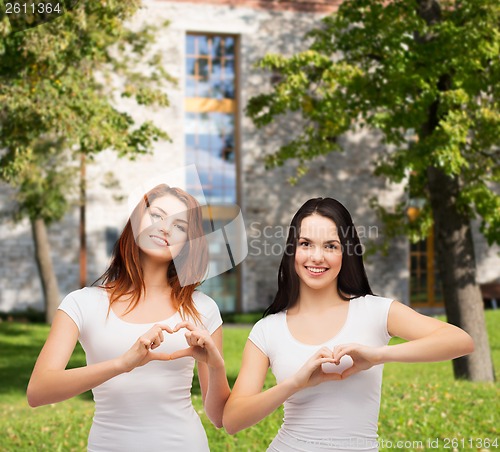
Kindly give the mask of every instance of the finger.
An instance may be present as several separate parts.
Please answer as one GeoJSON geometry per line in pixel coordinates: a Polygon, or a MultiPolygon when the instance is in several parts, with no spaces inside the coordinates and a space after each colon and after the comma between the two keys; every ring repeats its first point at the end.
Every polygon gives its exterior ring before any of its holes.
{"type": "Polygon", "coordinates": [[[172,359],[170,354],[166,353],[156,352],[149,354],[149,360],[155,360],[168,361],[172,359]]]}
{"type": "Polygon", "coordinates": [[[360,370],[355,366],[353,366],[347,369],[340,375],[342,379],[348,378],[350,376],[359,372],[360,370]]]}
{"type": "Polygon", "coordinates": [[[160,341],[158,337],[153,337],[150,344],[150,349],[152,349],[156,348],[160,345],[160,341]]]}
{"type": "Polygon", "coordinates": [[[333,353],[334,358],[336,363],[340,363],[340,359],[345,355],[349,353],[352,347],[346,344],[344,344],[335,347],[333,353]]]}
{"type": "Polygon", "coordinates": [[[151,346],[152,341],[146,337],[140,337],[138,340],[139,345],[144,348],[149,349],[151,346]]]}
{"type": "Polygon", "coordinates": [[[197,328],[191,323],[187,321],[184,321],[179,323],[173,328],[173,332],[176,332],[182,328],[185,328],[191,331],[195,331],[197,328]]]}
{"type": "Polygon", "coordinates": [[[188,333],[194,338],[197,340],[201,338],[205,338],[207,336],[204,330],[197,329],[193,331],[189,331],[185,334],[189,334],[188,333]]]}
{"type": "Polygon", "coordinates": [[[193,346],[197,346],[204,347],[205,345],[208,341],[206,336],[203,331],[197,330],[192,332],[188,331],[185,336],[187,341],[189,345],[193,346]]]}
{"type": "Polygon", "coordinates": [[[325,347],[319,350],[318,351],[315,356],[315,358],[333,358],[333,351],[325,347]]]}
{"type": "Polygon", "coordinates": [[[170,326],[162,324],[160,326],[163,331],[166,331],[171,334],[175,332],[173,330],[170,326]]]}
{"type": "Polygon", "coordinates": [[[164,339],[163,335],[161,336],[157,335],[159,336],[154,337],[151,342],[151,348],[154,349],[160,346],[164,339]]]}
{"type": "Polygon", "coordinates": [[[197,337],[193,336],[193,332],[189,331],[185,333],[185,338],[187,342],[188,345],[192,346],[196,345],[197,341],[197,337]]]}
{"type": "Polygon", "coordinates": [[[210,335],[205,335],[207,336],[203,336],[204,341],[204,345],[203,347],[209,351],[213,351],[218,353],[222,355],[217,346],[210,335]]]}
{"type": "Polygon", "coordinates": [[[318,366],[319,366],[324,363],[334,363],[334,359],[330,357],[324,357],[320,358],[316,361],[317,365],[318,366]]]}
{"type": "Polygon", "coordinates": [[[325,381],[338,381],[343,379],[342,375],[335,373],[323,373],[322,376],[322,380],[325,381]]]}
{"type": "Polygon", "coordinates": [[[318,349],[318,354],[320,354],[326,356],[331,356],[333,355],[333,351],[327,347],[322,347],[319,351],[318,349]]]}
{"type": "Polygon", "coordinates": [[[312,365],[311,371],[317,371],[315,370],[320,369],[323,363],[330,363],[334,364],[334,362],[333,358],[329,357],[322,357],[324,358],[319,358],[315,360],[311,363],[312,365]]]}
{"type": "Polygon", "coordinates": [[[169,326],[165,324],[155,324],[154,328],[159,332],[166,331],[169,333],[173,333],[174,332],[172,328],[169,326]]]}
{"type": "Polygon", "coordinates": [[[183,349],[176,351],[171,354],[170,355],[170,359],[172,360],[184,357],[193,356],[193,348],[189,347],[190,348],[183,349]]]}
{"type": "Polygon", "coordinates": [[[162,332],[160,328],[152,339],[151,342],[152,342],[151,346],[155,348],[159,346],[160,346],[164,339],[163,333],[162,332]]]}

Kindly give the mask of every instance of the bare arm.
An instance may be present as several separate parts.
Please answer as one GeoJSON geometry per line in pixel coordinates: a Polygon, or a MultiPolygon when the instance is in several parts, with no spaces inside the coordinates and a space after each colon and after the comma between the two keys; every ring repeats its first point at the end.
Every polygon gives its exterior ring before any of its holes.
{"type": "Polygon", "coordinates": [[[394,361],[405,362],[428,362],[449,360],[472,353],[474,349],[473,339],[463,330],[455,326],[418,313],[409,307],[396,301],[391,304],[388,319],[388,330],[391,335],[401,337],[409,342],[401,344],[383,347],[382,362],[390,362],[394,361]]]}
{"type": "Polygon", "coordinates": [[[273,412],[280,406],[292,395],[303,388],[316,385],[327,380],[341,379],[339,375],[333,374],[324,374],[321,370],[321,363],[326,362],[333,362],[332,351],[325,349],[318,350],[304,365],[296,374],[264,392],[262,390],[269,365],[269,358],[248,339],[244,350],[241,368],[236,382],[224,410],[223,423],[226,430],[229,434],[234,434],[243,429],[252,426],[273,412]]]}
{"type": "Polygon", "coordinates": [[[351,355],[355,364],[341,375],[343,379],[359,371],[368,369],[374,365],[390,362],[430,362],[450,360],[473,352],[474,346],[472,338],[463,330],[453,325],[418,313],[409,307],[394,300],[389,311],[387,327],[391,336],[397,336],[408,341],[404,343],[390,346],[376,347],[370,347],[358,344],[343,344],[334,348],[335,363],[344,355],[351,355]]]}
{"type": "Polygon", "coordinates": [[[169,328],[165,326],[156,325],[137,340],[130,350],[123,355],[114,359],[91,365],[72,369],[65,369],[77,342],[79,332],[78,328],[71,318],[62,310],[57,310],[49,335],[36,363],[27,388],[27,398],[30,406],[35,407],[65,400],[89,390],[122,373],[127,372],[154,359],[168,359],[168,355],[157,353],[151,353],[151,349],[157,348],[163,340],[163,335],[161,331],[169,328]]]}
{"type": "MultiPolygon", "coordinates": [[[[218,428],[222,427],[222,416],[225,404],[230,394],[230,390],[225,370],[224,361],[222,360],[219,366],[209,366],[204,362],[198,361],[198,376],[202,393],[203,404],[207,415],[213,424],[218,428]]],[[[221,357],[223,357],[223,345],[222,327],[220,327],[210,335],[214,343],[218,350],[221,357]]]]}

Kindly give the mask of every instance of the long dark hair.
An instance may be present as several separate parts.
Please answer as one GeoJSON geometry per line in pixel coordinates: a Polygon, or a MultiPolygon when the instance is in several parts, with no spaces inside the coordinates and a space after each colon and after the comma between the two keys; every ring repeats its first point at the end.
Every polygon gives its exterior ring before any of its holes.
{"type": "Polygon", "coordinates": [[[313,198],[304,203],[296,213],[291,222],[284,252],[278,272],[278,290],[273,302],[264,312],[264,316],[282,311],[291,307],[298,301],[300,282],[295,269],[295,254],[300,233],[300,229],[303,219],[313,214],[317,214],[330,219],[336,224],[343,252],[341,268],[337,280],[337,289],[340,297],[347,301],[351,299],[373,293],[370,287],[363,262],[361,244],[350,214],[346,208],[338,201],[332,198],[313,198]]]}
{"type": "Polygon", "coordinates": [[[139,225],[142,217],[152,202],[157,198],[168,195],[174,196],[185,204],[188,212],[188,240],[176,259],[176,265],[172,259],[169,265],[165,276],[172,289],[172,299],[174,306],[183,317],[190,316],[194,321],[201,319],[192,299],[192,295],[205,276],[208,264],[208,256],[207,245],[203,235],[201,207],[196,199],[181,189],[162,184],[155,187],[144,195],[132,213],[114,248],[112,259],[108,268],[104,273],[94,284],[100,282],[100,286],[108,291],[110,302],[108,314],[112,304],[122,298],[129,299],[129,306],[125,312],[129,312],[135,308],[145,290],[144,276],[140,261],[140,252],[134,232],[139,230],[139,225]],[[178,272],[182,274],[185,280],[192,283],[187,284],[180,281],[178,272]]]}

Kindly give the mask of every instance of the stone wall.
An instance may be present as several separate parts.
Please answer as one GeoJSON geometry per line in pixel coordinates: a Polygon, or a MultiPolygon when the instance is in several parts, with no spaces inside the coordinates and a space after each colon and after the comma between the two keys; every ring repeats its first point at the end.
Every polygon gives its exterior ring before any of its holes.
{"type": "MultiPolygon", "coordinates": [[[[248,99],[270,87],[270,75],[254,69],[254,64],[267,52],[277,52],[290,55],[305,48],[303,34],[319,22],[321,14],[287,11],[270,11],[221,5],[192,4],[187,2],[149,1],[132,25],[137,26],[145,22],[158,24],[169,18],[172,24],[159,33],[157,46],[164,52],[167,71],[179,80],[178,86],[168,89],[171,105],[166,110],[154,111],[136,106],[131,101],[120,100],[120,106],[139,119],[150,118],[167,131],[173,141],[157,143],[154,152],[133,162],[117,158],[113,152],[104,152],[87,165],[87,197],[88,283],[92,282],[106,269],[109,258],[105,236],[119,233],[127,218],[127,195],[131,189],[145,180],[184,164],[184,45],[186,32],[225,33],[239,35],[241,52],[239,63],[241,94],[239,127],[241,151],[238,162],[240,174],[238,203],[242,209],[249,241],[249,255],[241,266],[241,293],[243,310],[248,311],[268,306],[276,291],[276,276],[286,236],[286,227],[299,206],[311,197],[330,196],[339,199],[350,210],[363,243],[381,238],[382,230],[368,204],[369,197],[376,196],[382,204],[391,205],[402,198],[402,186],[390,186],[372,176],[374,159],[381,148],[377,135],[364,133],[352,134],[342,138],[343,153],[335,153],[314,162],[308,174],[293,188],[285,180],[294,173],[293,163],[270,171],[264,169],[263,158],[291,136],[297,128],[296,118],[290,117],[264,130],[257,130],[243,112],[248,99]]],[[[0,259],[0,311],[42,306],[41,289],[34,261],[30,227],[26,220],[14,226],[4,215],[0,227],[1,248],[0,259]]],[[[367,269],[373,290],[379,294],[408,301],[408,243],[404,238],[393,242],[387,257],[372,255],[367,260],[367,269]]],[[[61,222],[49,228],[52,253],[62,296],[78,287],[78,212],[76,207],[61,222]]],[[[489,268],[499,260],[482,243],[479,255],[489,268]]],[[[1,185],[0,196],[3,211],[8,211],[10,190],[1,185]]]]}

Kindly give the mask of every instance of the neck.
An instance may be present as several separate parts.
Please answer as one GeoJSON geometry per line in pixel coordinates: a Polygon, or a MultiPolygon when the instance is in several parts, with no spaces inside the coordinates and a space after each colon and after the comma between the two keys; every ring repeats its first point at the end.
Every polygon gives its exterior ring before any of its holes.
{"type": "Polygon", "coordinates": [[[168,291],[170,290],[170,286],[168,282],[167,277],[168,262],[165,264],[158,264],[153,262],[148,259],[142,259],[142,265],[143,275],[146,291],[150,294],[158,293],[168,291]]]}
{"type": "Polygon", "coordinates": [[[297,310],[317,311],[315,312],[322,311],[336,305],[346,302],[339,296],[336,283],[322,289],[314,289],[302,283],[299,290],[299,295],[296,306],[297,310]]]}

